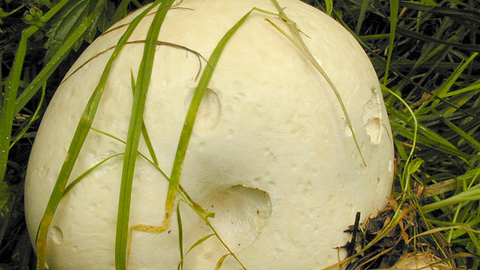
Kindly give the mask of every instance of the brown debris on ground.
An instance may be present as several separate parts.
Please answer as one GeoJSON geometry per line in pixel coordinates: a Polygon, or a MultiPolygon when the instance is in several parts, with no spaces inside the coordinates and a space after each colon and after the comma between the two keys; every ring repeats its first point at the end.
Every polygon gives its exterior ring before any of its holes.
{"type": "MultiPolygon", "coordinates": [[[[351,259],[345,270],[374,269],[387,269],[393,266],[404,254],[417,252],[428,253],[440,258],[451,258],[442,260],[455,266],[451,255],[451,251],[448,243],[441,233],[432,233],[422,237],[415,236],[428,228],[433,229],[433,224],[426,224],[415,205],[411,203],[403,203],[399,212],[399,217],[389,229],[389,225],[394,218],[399,206],[400,197],[396,200],[390,200],[389,205],[383,210],[378,213],[377,217],[369,219],[363,224],[355,224],[350,226],[345,232],[352,234],[352,240],[342,247],[347,250],[348,255],[351,259]],[[442,246],[442,251],[437,248],[442,246]],[[375,239],[380,235],[380,239],[375,239]],[[372,245],[371,241],[375,241],[372,245]]],[[[418,200],[422,192],[416,192],[415,196],[418,200]]]]}

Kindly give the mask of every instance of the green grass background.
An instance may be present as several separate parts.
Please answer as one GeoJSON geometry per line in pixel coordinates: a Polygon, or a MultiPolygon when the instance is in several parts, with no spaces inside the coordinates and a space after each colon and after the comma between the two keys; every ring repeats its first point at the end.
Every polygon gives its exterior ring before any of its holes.
{"type": "MultiPolygon", "coordinates": [[[[396,154],[396,176],[392,202],[379,217],[359,226],[357,244],[366,248],[360,253],[353,252],[348,269],[379,269],[391,266],[404,251],[430,251],[457,269],[479,269],[480,263],[480,131],[480,61],[477,55],[480,51],[480,0],[413,1],[309,0],[308,2],[329,14],[351,31],[370,56],[378,74],[393,130],[396,154]]],[[[0,269],[35,269],[35,259],[25,227],[23,205],[23,185],[30,150],[43,114],[61,79],[75,60],[92,40],[129,12],[151,1],[37,0],[3,0],[0,4],[0,57],[2,78],[1,85],[0,150],[0,269]]]]}

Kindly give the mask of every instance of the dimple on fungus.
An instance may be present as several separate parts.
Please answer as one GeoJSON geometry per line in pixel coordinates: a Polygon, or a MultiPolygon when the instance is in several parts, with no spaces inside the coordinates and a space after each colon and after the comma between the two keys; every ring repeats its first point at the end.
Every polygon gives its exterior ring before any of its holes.
{"type": "MultiPolygon", "coordinates": [[[[214,269],[221,262],[223,269],[286,269],[319,269],[338,262],[346,253],[335,248],[344,245],[350,237],[344,230],[354,221],[357,211],[365,219],[384,207],[390,194],[393,176],[393,147],[391,131],[376,74],[366,54],[348,31],[324,13],[298,0],[278,0],[280,7],[296,25],[308,52],[300,46],[291,25],[278,16],[279,11],[272,0],[184,0],[168,11],[160,31],[142,118],[152,146],[141,136],[133,179],[128,226],[145,230],[133,230],[128,241],[128,269],[177,269],[180,265],[189,270],[214,269]],[[253,11],[225,45],[201,102],[181,171],[180,184],[188,198],[177,199],[168,229],[161,233],[154,233],[164,220],[169,179],[185,120],[201,73],[210,65],[206,62],[223,36],[246,14],[253,11]],[[195,204],[213,214],[205,222],[195,204]],[[153,163],[152,148],[158,161],[158,169],[153,163]]],[[[46,260],[51,270],[114,269],[117,221],[122,169],[133,98],[132,85],[136,82],[147,33],[154,16],[145,16],[137,27],[113,64],[90,130],[68,181],[79,179],[60,200],[48,232],[46,260]]],[[[140,11],[136,11],[115,25],[91,44],[72,67],[52,99],[37,135],[28,168],[25,196],[26,215],[29,232],[33,242],[80,118],[120,37],[140,11]]]]}

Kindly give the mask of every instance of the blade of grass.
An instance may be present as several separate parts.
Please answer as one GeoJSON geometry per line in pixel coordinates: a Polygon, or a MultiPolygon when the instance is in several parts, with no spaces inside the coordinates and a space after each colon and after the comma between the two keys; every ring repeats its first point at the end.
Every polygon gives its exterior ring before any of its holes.
{"type": "MultiPolygon", "coordinates": [[[[200,67],[199,72],[195,78],[196,81],[200,75],[202,64],[201,60],[203,59],[203,60],[207,61],[202,55],[195,51],[187,47],[172,43],[163,41],[157,41],[157,45],[160,46],[168,46],[174,48],[181,49],[189,52],[193,54],[198,58],[200,67]]],[[[117,46],[112,46],[98,53],[87,60],[81,65],[62,80],[62,83],[69,79],[72,76],[79,70],[87,64],[99,56],[113,49],[117,46]]],[[[145,40],[135,40],[131,41],[128,41],[127,44],[140,44],[145,43],[145,40]]]]}
{"type": "MultiPolygon", "coordinates": [[[[169,180],[170,182],[169,178],[161,168],[152,160],[148,159],[148,157],[143,154],[139,151],[138,150],[138,155],[139,155],[156,168],[168,182],[169,180]]],[[[111,134],[104,132],[92,127],[91,129],[94,131],[104,135],[120,142],[126,145],[126,142],[115,136],[111,134]]]]}
{"type": "Polygon", "coordinates": [[[469,134],[463,130],[447,119],[443,117],[441,118],[443,122],[460,136],[474,148],[475,150],[480,152],[480,143],[469,134]]]}
{"type": "Polygon", "coordinates": [[[358,35],[362,26],[364,19],[365,21],[366,12],[370,3],[370,0],[365,0],[363,1],[362,2],[361,9],[359,14],[355,30],[355,33],[358,35]]]}
{"type": "MultiPolygon", "coordinates": [[[[214,233],[207,235],[196,241],[188,250],[184,255],[183,252],[183,243],[181,243],[180,250],[180,255],[181,259],[179,264],[177,268],[177,270],[183,270],[183,265],[185,257],[196,247],[198,246],[207,240],[216,234],[212,234],[214,233]]],[[[177,214],[177,220],[179,215],[180,214],[177,214]]],[[[177,205],[177,210],[179,210],[179,208],[177,205]]],[[[183,240],[183,236],[182,234],[182,238],[183,240]]],[[[181,223],[181,218],[180,221],[181,223]]],[[[181,241],[180,238],[179,240],[181,241]]],[[[179,203],[178,205],[180,205],[179,203]]],[[[180,222],[179,224],[181,224],[180,222]]]]}
{"type": "Polygon", "coordinates": [[[325,0],[326,9],[326,13],[330,16],[332,15],[333,9],[333,0],[325,0]]]}
{"type": "Polygon", "coordinates": [[[394,48],[394,44],[396,31],[398,20],[399,1],[397,0],[391,0],[390,3],[390,35],[389,42],[387,59],[384,78],[384,82],[383,82],[386,86],[388,79],[389,72],[390,70],[390,66],[392,59],[392,55],[394,48]]]}
{"type": "Polygon", "coordinates": [[[132,22],[120,39],[108,62],[102,74],[99,82],[87,104],[77,127],[73,138],[55,185],[43,216],[38,228],[36,240],[37,252],[37,270],[45,270],[47,246],[46,248],[46,240],[49,228],[56,210],[64,193],[66,184],[69,178],[81,149],[91,127],[102,95],[109,76],[112,65],[135,28],[143,17],[156,5],[154,4],[149,7],[136,18],[132,22]]]}
{"type": "Polygon", "coordinates": [[[63,59],[67,56],[71,49],[78,41],[89,28],[97,14],[103,7],[106,1],[107,0],[99,0],[94,10],[90,15],[83,19],[81,24],[72,33],[64,43],[40,72],[34,79],[26,88],[19,97],[16,102],[15,113],[18,113],[36,93],[52,74],[61,63],[63,59]]]}
{"type": "Polygon", "coordinates": [[[119,153],[108,157],[101,161],[96,164],[89,169],[84,172],[79,176],[72,181],[68,186],[66,186],[63,192],[62,197],[66,195],[70,190],[84,178],[90,174],[93,171],[99,167],[106,162],[116,157],[125,155],[123,154],[125,153],[119,153]]]}
{"type": "MultiPolygon", "coordinates": [[[[404,194],[406,194],[410,187],[410,176],[412,172],[406,168],[410,168],[410,166],[409,165],[413,157],[413,156],[417,142],[418,124],[417,118],[416,117],[414,113],[405,101],[399,96],[391,90],[385,86],[386,85],[381,84],[382,91],[388,92],[402,102],[403,104],[407,109],[411,116],[413,120],[414,132],[413,131],[412,145],[411,150],[406,161],[405,162],[404,170],[402,176],[401,183],[402,189],[404,192],[404,194]]],[[[400,209],[401,207],[397,208],[400,209]]]]}
{"type": "Polygon", "coordinates": [[[443,7],[426,5],[417,3],[412,1],[402,1],[402,6],[412,9],[414,9],[428,13],[453,17],[460,17],[466,20],[471,21],[475,23],[480,23],[480,13],[475,10],[468,10],[464,9],[460,10],[455,8],[443,7]]]}
{"type": "Polygon", "coordinates": [[[402,27],[398,27],[397,30],[398,33],[411,38],[428,41],[431,42],[440,44],[454,47],[460,49],[467,50],[472,52],[476,52],[480,51],[480,45],[472,44],[466,44],[454,42],[451,41],[453,40],[443,41],[443,40],[432,37],[412,31],[409,30],[402,27]]]}
{"type": "Polygon", "coordinates": [[[211,234],[207,235],[196,241],[189,249],[185,255],[186,255],[190,252],[196,247],[200,245],[202,243],[209,239],[211,237],[215,235],[216,234],[211,234]]]}
{"type": "MultiPolygon", "coordinates": [[[[147,147],[153,162],[156,166],[159,166],[158,160],[152,144],[144,121],[142,119],[142,134],[143,136],[147,147]]],[[[131,83],[132,91],[134,94],[135,88],[135,83],[133,71],[131,71],[131,83]]]]}
{"type": "Polygon", "coordinates": [[[211,55],[197,86],[188,111],[179,141],[173,166],[167,195],[167,199],[165,207],[165,216],[161,227],[163,231],[168,228],[171,220],[171,216],[176,199],[181,173],[183,163],[191,136],[193,129],[193,127],[200,104],[217,64],[225,46],[232,36],[245,21],[252,12],[253,10],[243,16],[223,37],[219,42],[211,55]]]}
{"type": "Polygon", "coordinates": [[[179,246],[180,258],[180,262],[177,268],[177,270],[183,270],[184,255],[183,250],[183,228],[180,209],[180,204],[177,204],[177,223],[179,234],[179,246]]]}
{"type": "Polygon", "coordinates": [[[236,255],[230,248],[223,240],[219,235],[216,230],[211,224],[206,217],[203,219],[213,232],[214,234],[223,246],[227,249],[229,253],[225,255],[230,255],[239,263],[243,270],[246,270],[246,268],[240,260],[236,255]]]}
{"type": "Polygon", "coordinates": [[[143,55],[138,74],[134,92],[133,104],[131,112],[123,165],[118,210],[115,245],[115,266],[117,270],[122,270],[127,269],[129,237],[130,232],[129,227],[129,221],[131,201],[131,195],[138,147],[141,135],[146,97],[150,82],[157,45],[157,39],[164,21],[167,13],[175,0],[167,0],[165,1],[157,1],[160,5],[150,26],[147,35],[143,55]]]}
{"type": "Polygon", "coordinates": [[[44,84],[44,85],[42,88],[42,93],[41,98],[36,110],[32,116],[29,122],[15,138],[11,144],[9,148],[9,150],[22,138],[34,122],[35,121],[36,121],[39,115],[40,111],[41,108],[45,98],[46,90],[46,84],[44,84]]]}
{"type": "Polygon", "coordinates": [[[223,263],[225,260],[230,254],[226,254],[222,256],[217,263],[216,268],[215,266],[215,270],[219,270],[223,264],[223,263]]]}
{"type": "MultiPolygon", "coordinates": [[[[373,58],[373,62],[377,62],[381,63],[383,70],[387,65],[386,61],[381,56],[362,40],[362,38],[355,34],[341,18],[336,18],[356,39],[362,46],[373,58]]],[[[406,83],[402,87],[408,84],[412,85],[424,92],[428,94],[433,96],[434,94],[432,91],[413,80],[409,77],[411,76],[405,75],[393,66],[390,66],[390,69],[395,72],[396,75],[403,79],[406,83]]],[[[480,120],[479,116],[473,113],[464,110],[458,107],[447,99],[443,98],[437,96],[436,98],[439,99],[443,103],[447,104],[453,108],[479,120],[480,120]]],[[[389,101],[387,98],[386,101],[387,109],[389,109],[389,101]]],[[[420,59],[428,59],[428,57],[421,56],[420,59]]],[[[415,65],[412,69],[419,67],[415,65]]],[[[397,26],[397,34],[399,28],[397,26]]],[[[386,36],[391,34],[386,34],[386,36]]]]}
{"type": "Polygon", "coordinates": [[[477,82],[469,86],[458,90],[452,91],[448,93],[445,94],[445,97],[455,96],[456,95],[468,92],[473,92],[471,91],[479,90],[480,88],[480,82],[477,81],[477,82]]]}
{"type": "Polygon", "coordinates": [[[130,0],[122,0],[115,11],[115,12],[109,21],[109,25],[112,25],[127,15],[128,11],[128,5],[130,4],[130,0]]]}
{"type": "MultiPolygon", "coordinates": [[[[434,147],[443,151],[460,156],[466,158],[470,158],[474,157],[470,154],[465,153],[461,151],[451,143],[447,140],[427,127],[417,122],[418,127],[416,136],[418,142],[426,145],[430,147],[434,147]]],[[[394,130],[396,134],[400,135],[408,139],[413,140],[415,132],[404,126],[407,125],[414,125],[411,118],[407,118],[405,114],[390,107],[387,111],[388,111],[390,115],[391,125],[394,130]]]]}
{"type": "Polygon", "coordinates": [[[451,197],[444,199],[440,201],[425,205],[420,208],[426,213],[445,207],[455,204],[458,204],[467,202],[480,200],[480,186],[477,185],[471,189],[468,190],[457,194],[451,197]]]}
{"type": "MultiPolygon", "coordinates": [[[[133,230],[147,231],[153,233],[161,233],[169,227],[171,221],[172,213],[176,200],[176,196],[179,191],[188,201],[188,203],[200,216],[212,230],[214,234],[223,245],[244,269],[246,269],[241,262],[220,237],[207,219],[215,215],[206,211],[191,199],[183,189],[179,183],[181,174],[181,170],[193,129],[193,127],[200,104],[220,57],[226,44],[238,29],[255,9],[253,9],[246,14],[231,28],[227,32],[219,42],[212,53],[209,59],[208,64],[204,70],[196,89],[189,108],[179,141],[170,179],[165,206],[165,215],[161,226],[137,225],[132,227],[133,230]]],[[[129,229],[127,232],[127,239],[131,232],[129,229]]],[[[126,246],[128,247],[128,241],[126,246]]]]}
{"type": "MultiPolygon", "coordinates": [[[[423,92],[435,97],[435,99],[438,99],[443,103],[448,105],[454,109],[464,113],[469,116],[476,118],[478,120],[480,120],[480,117],[474,113],[469,112],[462,109],[457,106],[453,103],[447,99],[440,97],[433,92],[413,80],[408,76],[403,74],[398,70],[392,66],[390,67],[395,73],[395,74],[402,78],[406,83],[403,86],[410,84],[421,90],[423,92]]],[[[384,60],[378,55],[362,41],[359,39],[357,39],[364,47],[370,53],[380,62],[384,63],[384,65],[386,65],[386,61],[384,60]]],[[[388,100],[387,98],[386,103],[386,105],[389,105],[388,100]]],[[[388,110],[390,106],[387,106],[388,110]]],[[[418,118],[421,115],[417,115],[418,118]]]]}
{"type": "Polygon", "coordinates": [[[416,110],[417,114],[425,114],[429,110],[433,109],[440,103],[440,99],[434,99],[437,97],[444,98],[454,84],[458,79],[463,72],[478,54],[479,53],[474,53],[464,62],[458,66],[439,90],[435,92],[433,96],[427,101],[422,103],[420,107],[416,110]],[[432,106],[427,107],[431,103],[429,102],[433,102],[432,106]]]}
{"type": "MultiPolygon", "coordinates": [[[[27,50],[27,40],[39,30],[39,26],[33,25],[23,31],[19,44],[11,72],[4,86],[4,93],[1,106],[0,115],[0,185],[3,183],[7,164],[11,138],[12,126],[15,115],[19,110],[15,109],[17,98],[18,90],[22,73],[23,65],[27,50]]],[[[44,19],[47,21],[57,13],[63,6],[69,2],[69,0],[63,0],[56,5],[44,15],[44,19]]]]}
{"type": "MultiPolygon", "coordinates": [[[[346,120],[346,122],[352,134],[352,136],[364,166],[367,167],[366,161],[363,155],[359,145],[348,113],[345,105],[342,98],[335,85],[317,61],[313,56],[309,49],[304,42],[300,34],[300,31],[298,27],[295,22],[290,19],[285,13],[283,9],[276,0],[271,0],[277,9],[279,13],[278,15],[282,20],[286,22],[290,30],[294,35],[295,39],[289,35],[283,30],[267,18],[266,21],[268,22],[290,41],[298,48],[315,68],[323,77],[327,82],[333,91],[341,107],[346,120]]],[[[270,12],[268,12],[257,9],[268,14],[273,14],[270,12]]]]}

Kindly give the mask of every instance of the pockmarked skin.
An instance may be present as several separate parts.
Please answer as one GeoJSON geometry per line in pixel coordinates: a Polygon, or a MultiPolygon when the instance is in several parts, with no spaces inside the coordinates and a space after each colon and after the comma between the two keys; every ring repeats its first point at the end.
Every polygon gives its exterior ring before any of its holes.
{"type": "MultiPolygon", "coordinates": [[[[304,41],[315,58],[337,88],[345,105],[366,165],[360,155],[338,99],[326,80],[292,42],[265,20],[266,18],[291,35],[288,25],[276,16],[254,11],[226,45],[201,104],[183,167],[180,183],[194,201],[217,215],[210,220],[220,236],[247,269],[321,269],[337,262],[345,256],[345,251],[337,249],[351,239],[344,231],[353,223],[359,211],[363,221],[384,207],[390,194],[394,170],[392,136],[377,77],[369,59],[355,39],[339,24],[322,12],[298,0],[278,0],[286,15],[297,23],[304,41]]],[[[170,176],[178,142],[188,108],[197,84],[196,75],[207,65],[204,59],[182,47],[195,51],[207,59],[224,34],[244,15],[255,7],[278,14],[271,0],[184,0],[169,12],[157,40],[177,45],[158,44],[147,97],[144,120],[161,168],[170,176]]],[[[38,132],[28,168],[25,197],[26,215],[30,235],[33,243],[41,219],[81,115],[118,40],[138,11],[118,23],[89,46],[67,74],[50,104],[38,132]]],[[[123,157],[119,156],[104,163],[73,187],[61,201],[50,228],[47,244],[47,261],[51,270],[114,270],[115,232],[123,157]]],[[[136,78],[143,51],[143,44],[153,16],[149,15],[144,18],[115,62],[93,124],[95,128],[126,141],[132,103],[131,74],[136,78]]],[[[138,157],[133,186],[130,225],[160,225],[163,219],[168,182],[148,161],[138,157]]],[[[133,231],[128,269],[140,270],[177,269],[180,259],[178,226],[175,211],[170,228],[161,234],[133,231]]],[[[91,130],[77,160],[70,182],[102,160],[126,150],[123,143],[91,130]]],[[[193,249],[184,259],[184,269],[194,270],[214,269],[221,257],[228,252],[214,235],[193,249]]],[[[190,207],[180,201],[184,252],[212,231],[190,207]]],[[[227,256],[221,269],[232,270],[242,268],[232,256],[227,256]]],[[[143,138],[138,151],[151,158],[143,138]]]]}

